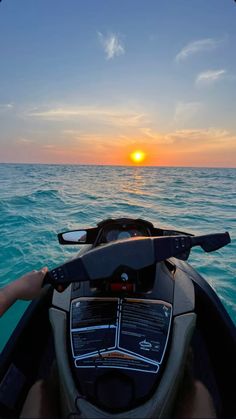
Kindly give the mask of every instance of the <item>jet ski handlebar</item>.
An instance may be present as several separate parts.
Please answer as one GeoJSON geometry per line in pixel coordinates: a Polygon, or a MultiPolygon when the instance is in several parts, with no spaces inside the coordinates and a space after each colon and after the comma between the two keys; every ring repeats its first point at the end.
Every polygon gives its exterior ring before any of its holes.
{"type": "Polygon", "coordinates": [[[226,245],[231,242],[229,232],[198,236],[189,236],[181,235],[177,236],[155,237],[141,237],[115,241],[95,248],[73,260],[53,269],[47,273],[44,280],[44,284],[50,284],[58,290],[62,290],[72,282],[92,281],[111,277],[119,267],[126,267],[137,271],[155,263],[161,262],[172,257],[176,257],[185,260],[188,258],[191,248],[195,246],[200,246],[204,251],[209,252],[214,251],[226,245]]]}

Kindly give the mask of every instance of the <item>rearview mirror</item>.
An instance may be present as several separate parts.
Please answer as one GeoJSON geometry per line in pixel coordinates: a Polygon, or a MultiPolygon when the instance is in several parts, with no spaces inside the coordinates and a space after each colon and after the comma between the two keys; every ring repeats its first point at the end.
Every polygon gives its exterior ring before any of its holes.
{"type": "Polygon", "coordinates": [[[86,243],[87,239],[87,231],[83,230],[74,230],[76,231],[71,231],[58,234],[58,238],[60,243],[63,244],[76,244],[80,243],[82,244],[86,243]]]}

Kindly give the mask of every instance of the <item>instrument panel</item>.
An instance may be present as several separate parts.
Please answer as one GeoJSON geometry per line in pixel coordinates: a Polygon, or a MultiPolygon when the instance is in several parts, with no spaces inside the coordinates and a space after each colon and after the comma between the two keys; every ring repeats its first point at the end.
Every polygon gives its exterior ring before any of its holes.
{"type": "Polygon", "coordinates": [[[109,225],[104,226],[104,227],[101,232],[100,237],[98,237],[98,242],[97,244],[105,243],[109,243],[113,241],[131,238],[134,237],[143,237],[141,236],[147,237],[151,236],[149,229],[147,227],[136,222],[137,223],[122,223],[124,224],[119,223],[115,224],[113,223],[109,225]]]}

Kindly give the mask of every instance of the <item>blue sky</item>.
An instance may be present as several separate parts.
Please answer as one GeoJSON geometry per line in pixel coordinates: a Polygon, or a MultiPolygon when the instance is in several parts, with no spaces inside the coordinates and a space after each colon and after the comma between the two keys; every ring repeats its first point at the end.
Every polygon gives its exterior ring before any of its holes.
{"type": "Polygon", "coordinates": [[[151,165],[236,166],[236,121],[235,114],[236,92],[236,57],[235,53],[236,37],[236,3],[232,0],[179,0],[175,1],[105,0],[36,0],[3,0],[0,4],[0,54],[1,66],[0,89],[0,162],[86,163],[115,164],[128,164],[128,154],[136,148],[144,150],[148,156],[146,163],[151,165]]]}

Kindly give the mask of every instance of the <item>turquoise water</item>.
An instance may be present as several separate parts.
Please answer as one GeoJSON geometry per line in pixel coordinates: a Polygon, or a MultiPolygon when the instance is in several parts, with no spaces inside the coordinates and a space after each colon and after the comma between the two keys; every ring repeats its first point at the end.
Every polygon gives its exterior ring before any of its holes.
{"type": "MultiPolygon", "coordinates": [[[[58,244],[56,234],[62,230],[93,226],[104,218],[125,216],[148,219],[156,226],[174,228],[198,234],[229,231],[233,242],[226,247],[211,254],[205,254],[199,249],[193,249],[189,261],[209,282],[217,292],[236,324],[236,244],[234,238],[236,226],[236,169],[170,168],[50,165],[32,165],[0,164],[0,225],[1,231],[0,286],[6,284],[30,270],[39,268],[46,265],[50,268],[63,262],[78,250],[78,247],[63,247],[58,244]]],[[[1,334],[0,343],[1,348],[27,305],[25,302],[17,302],[0,321],[1,334]]]]}

